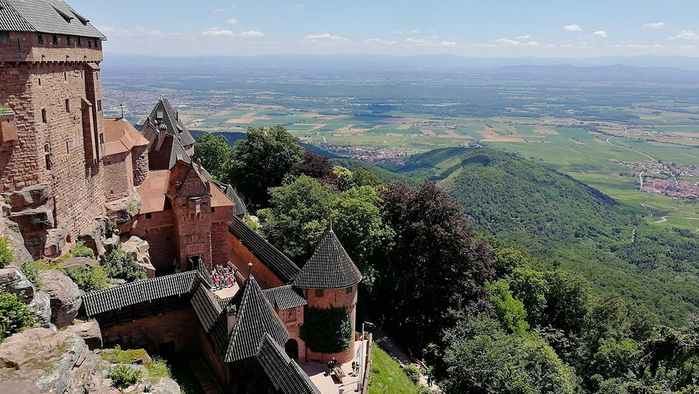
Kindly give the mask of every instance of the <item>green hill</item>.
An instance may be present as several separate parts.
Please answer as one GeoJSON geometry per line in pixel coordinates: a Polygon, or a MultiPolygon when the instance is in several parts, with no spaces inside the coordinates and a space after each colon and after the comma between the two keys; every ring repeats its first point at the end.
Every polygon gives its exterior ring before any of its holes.
{"type": "Polygon", "coordinates": [[[612,198],[568,176],[546,168],[527,160],[490,148],[445,148],[414,156],[398,171],[402,174],[434,181],[460,203],[465,213],[479,229],[496,234],[511,232],[524,232],[561,239],[582,238],[616,238],[632,221],[632,217],[622,212],[612,198]]]}

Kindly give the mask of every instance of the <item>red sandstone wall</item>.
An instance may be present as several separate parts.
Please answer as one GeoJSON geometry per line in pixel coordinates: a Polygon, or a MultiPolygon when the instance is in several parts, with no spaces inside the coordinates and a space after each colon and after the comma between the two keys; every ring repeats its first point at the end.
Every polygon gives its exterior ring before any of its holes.
{"type": "MultiPolygon", "coordinates": [[[[253,263],[252,272],[262,288],[270,288],[284,286],[285,284],[245,247],[239,243],[239,239],[228,232],[229,238],[229,243],[231,250],[231,254],[235,256],[246,265],[249,261],[253,263]]],[[[245,267],[238,267],[242,272],[244,277],[247,277],[248,271],[245,267]]]]}
{"type": "Polygon", "coordinates": [[[174,237],[175,237],[174,229],[172,219],[173,214],[172,210],[157,212],[153,212],[150,219],[146,219],[144,214],[138,215],[131,229],[131,234],[143,239],[149,243],[150,247],[149,252],[153,266],[158,270],[172,268],[173,264],[177,256],[174,237]]]}
{"type": "MultiPolygon", "coordinates": [[[[230,222],[218,222],[212,224],[211,230],[212,260],[214,264],[219,265],[227,264],[231,259],[228,235],[228,226],[230,222]]],[[[232,218],[232,211],[231,216],[232,218]]]]}
{"type": "Polygon", "coordinates": [[[349,362],[355,357],[354,335],[356,324],[357,285],[354,285],[350,293],[347,293],[345,289],[324,289],[322,298],[316,296],[316,290],[310,289],[304,289],[303,292],[308,302],[309,307],[323,308],[340,307],[345,307],[350,315],[351,327],[352,328],[349,348],[343,352],[334,354],[326,354],[316,353],[308,349],[307,354],[307,359],[311,361],[317,361],[325,363],[334,357],[341,363],[349,362]]]}
{"type": "Polygon", "coordinates": [[[295,309],[295,313],[292,313],[292,309],[280,310],[275,307],[277,314],[285,325],[287,331],[290,339],[296,340],[298,347],[298,362],[306,362],[306,352],[307,352],[305,343],[299,336],[300,327],[304,321],[304,306],[300,306],[295,309]]]}
{"type": "Polygon", "coordinates": [[[105,195],[107,201],[112,201],[127,197],[133,192],[134,185],[133,182],[133,166],[132,157],[130,152],[114,155],[105,158],[104,163],[104,173],[105,195]]]}
{"type": "Polygon", "coordinates": [[[13,32],[9,32],[10,40],[10,44],[0,44],[0,61],[9,62],[25,61],[38,62],[58,61],[63,62],[69,61],[76,62],[81,62],[86,61],[100,63],[103,59],[101,48],[101,42],[91,37],[93,47],[89,49],[87,38],[81,37],[82,48],[77,46],[77,37],[71,37],[72,44],[68,47],[67,43],[66,36],[58,35],[58,46],[52,45],[52,35],[48,34],[43,34],[44,41],[43,45],[38,44],[38,34],[34,33],[13,32]],[[98,47],[96,49],[94,43],[97,42],[98,47]]]}
{"type": "Polygon", "coordinates": [[[134,187],[140,186],[145,180],[148,174],[149,166],[147,147],[135,147],[132,151],[133,169],[132,168],[134,180],[133,178],[134,187]]]}
{"type": "Polygon", "coordinates": [[[110,327],[101,329],[105,343],[120,342],[127,344],[131,342],[139,344],[145,342],[153,344],[156,348],[160,343],[175,341],[175,350],[178,354],[183,351],[197,351],[198,339],[195,331],[200,329],[196,315],[190,307],[174,311],[153,315],[110,327]]]}
{"type": "Polygon", "coordinates": [[[198,353],[204,361],[221,386],[225,386],[229,384],[228,367],[223,361],[222,357],[216,354],[204,331],[200,328],[198,332],[199,349],[198,353]]]}

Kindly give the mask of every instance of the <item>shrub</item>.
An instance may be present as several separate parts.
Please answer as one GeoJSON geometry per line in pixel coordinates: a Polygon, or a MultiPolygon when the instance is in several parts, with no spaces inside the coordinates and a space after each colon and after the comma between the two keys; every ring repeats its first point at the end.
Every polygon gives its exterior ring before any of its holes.
{"type": "Polygon", "coordinates": [[[106,224],[105,234],[107,238],[111,238],[115,233],[117,229],[117,225],[116,222],[109,220],[106,224]]]}
{"type": "Polygon", "coordinates": [[[27,278],[37,289],[41,288],[42,284],[39,273],[40,271],[39,263],[35,261],[31,261],[29,262],[21,263],[20,267],[24,274],[27,278]]]}
{"type": "Polygon", "coordinates": [[[28,306],[14,294],[4,291],[4,289],[0,288],[0,342],[12,334],[18,332],[27,327],[31,326],[33,323],[33,318],[28,306]]]}
{"type": "Polygon", "coordinates": [[[11,245],[10,246],[10,241],[8,237],[4,236],[0,238],[0,268],[3,268],[12,262],[14,257],[14,251],[11,245]]]}
{"type": "Polygon", "coordinates": [[[105,259],[104,269],[106,273],[110,278],[123,279],[128,282],[132,282],[146,277],[145,270],[137,264],[134,258],[130,255],[126,253],[119,247],[108,254],[105,259]]]}
{"type": "Polygon", "coordinates": [[[171,378],[171,373],[170,369],[165,360],[158,357],[154,357],[152,362],[147,366],[148,372],[150,378],[171,378]]]}
{"type": "Polygon", "coordinates": [[[414,364],[410,364],[404,368],[404,372],[413,383],[418,383],[419,381],[420,375],[420,371],[418,367],[414,364]]]}
{"type": "Polygon", "coordinates": [[[134,368],[127,365],[121,364],[114,367],[110,368],[108,376],[112,381],[114,386],[118,388],[125,388],[131,386],[140,382],[143,375],[143,373],[140,369],[134,368]]]}
{"type": "Polygon", "coordinates": [[[75,257],[84,257],[93,258],[95,257],[94,252],[93,250],[89,248],[84,245],[83,241],[78,241],[75,245],[71,251],[71,254],[75,257]]]}
{"type": "Polygon", "coordinates": [[[350,316],[344,308],[328,308],[328,309],[308,307],[305,311],[304,316],[304,323],[300,329],[300,337],[305,341],[307,346],[315,352],[324,353],[338,353],[343,351],[349,347],[352,332],[351,327],[350,316]]]}
{"type": "Polygon", "coordinates": [[[108,279],[106,272],[102,267],[98,266],[92,267],[77,267],[66,270],[66,274],[72,279],[81,290],[88,292],[103,289],[107,287],[108,279]]]}

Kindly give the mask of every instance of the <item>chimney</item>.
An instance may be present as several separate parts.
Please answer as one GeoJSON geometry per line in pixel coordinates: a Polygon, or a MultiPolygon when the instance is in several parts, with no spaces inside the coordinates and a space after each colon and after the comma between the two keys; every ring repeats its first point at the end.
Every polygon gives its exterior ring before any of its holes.
{"type": "Polygon", "coordinates": [[[227,323],[227,331],[230,336],[230,334],[236,321],[236,313],[235,306],[233,305],[229,305],[226,307],[227,323]]]}

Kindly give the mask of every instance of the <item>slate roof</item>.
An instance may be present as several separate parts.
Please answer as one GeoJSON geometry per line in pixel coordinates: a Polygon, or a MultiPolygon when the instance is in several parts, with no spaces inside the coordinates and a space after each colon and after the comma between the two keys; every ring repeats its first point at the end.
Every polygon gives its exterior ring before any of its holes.
{"type": "Polygon", "coordinates": [[[223,310],[217,301],[214,299],[213,294],[200,284],[194,293],[190,301],[195,312],[204,329],[207,334],[214,325],[221,314],[223,310]]]}
{"type": "Polygon", "coordinates": [[[90,37],[106,40],[106,37],[91,24],[88,19],[78,13],[62,0],[0,0],[0,30],[26,32],[35,32],[90,37]]]}
{"type": "Polygon", "coordinates": [[[279,287],[266,289],[262,291],[272,306],[276,307],[281,310],[289,309],[308,304],[307,300],[291,285],[288,285],[279,287]]]}
{"type": "Polygon", "coordinates": [[[289,283],[294,280],[301,270],[287,257],[256,232],[249,227],[245,222],[237,217],[233,217],[233,221],[229,227],[229,230],[234,236],[243,241],[244,245],[268,268],[281,280],[285,283],[289,283]]]}
{"type": "Polygon", "coordinates": [[[165,133],[165,137],[161,140],[159,137],[158,125],[148,119],[142,126],[140,130],[141,134],[151,143],[149,153],[149,169],[155,170],[171,169],[179,161],[183,161],[189,163],[193,162],[179,139],[172,135],[165,133]]]}
{"type": "Polygon", "coordinates": [[[163,97],[158,102],[147,118],[154,124],[160,123],[157,117],[159,111],[163,111],[163,117],[161,120],[163,124],[167,127],[167,133],[177,138],[183,146],[194,145],[195,140],[183,123],[177,118],[177,113],[171,105],[168,99],[163,97]]]}
{"type": "Polygon", "coordinates": [[[245,205],[238,195],[236,190],[229,184],[218,182],[214,181],[215,185],[232,201],[233,201],[235,205],[234,210],[234,215],[239,216],[244,215],[247,211],[245,205]]]}
{"type": "Polygon", "coordinates": [[[319,243],[310,259],[304,266],[300,274],[294,282],[294,286],[304,289],[335,289],[346,288],[357,284],[361,281],[362,277],[361,273],[344,249],[336,235],[331,228],[323,237],[319,243]]]}
{"type": "Polygon", "coordinates": [[[260,344],[257,359],[268,377],[276,389],[282,393],[287,394],[320,394],[320,392],[307,375],[285,352],[268,334],[265,334],[260,344]]]}
{"type": "Polygon", "coordinates": [[[254,276],[250,275],[243,288],[234,297],[231,307],[235,307],[235,322],[229,336],[228,347],[224,358],[224,362],[233,362],[256,356],[262,338],[266,333],[279,344],[285,344],[288,338],[288,333],[283,323],[277,315],[272,306],[265,297],[254,276]]]}
{"type": "Polygon", "coordinates": [[[162,298],[178,295],[191,293],[198,282],[200,274],[196,271],[188,271],[171,275],[138,281],[107,289],[88,293],[82,296],[83,302],[87,316],[93,316],[107,311],[116,310],[129,306],[162,298]]]}

